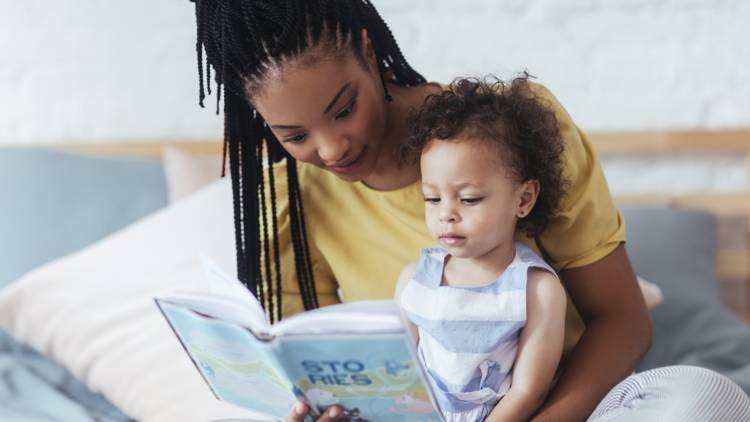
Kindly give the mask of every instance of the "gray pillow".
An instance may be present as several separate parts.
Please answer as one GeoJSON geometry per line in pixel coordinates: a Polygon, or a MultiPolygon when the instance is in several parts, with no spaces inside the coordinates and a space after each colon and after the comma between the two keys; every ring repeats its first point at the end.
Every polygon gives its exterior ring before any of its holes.
{"type": "Polygon", "coordinates": [[[27,148],[0,148],[0,195],[2,206],[2,217],[0,221],[0,254],[3,258],[0,267],[0,288],[32,269],[54,259],[75,251],[166,205],[166,187],[161,162],[157,160],[123,159],[112,159],[27,148]]]}
{"type": "Polygon", "coordinates": [[[659,285],[664,293],[664,302],[651,310],[654,329],[654,340],[651,348],[640,365],[639,371],[662,366],[681,364],[703,366],[727,375],[740,385],[746,392],[750,393],[750,327],[729,311],[719,300],[714,263],[716,251],[716,222],[708,212],[686,209],[674,209],[663,207],[622,207],[628,235],[627,249],[634,267],[639,275],[659,285]]]}

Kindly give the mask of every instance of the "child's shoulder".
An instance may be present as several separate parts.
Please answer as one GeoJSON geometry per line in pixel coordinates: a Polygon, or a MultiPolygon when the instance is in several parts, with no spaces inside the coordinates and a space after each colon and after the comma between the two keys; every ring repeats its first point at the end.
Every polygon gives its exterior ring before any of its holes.
{"type": "Polygon", "coordinates": [[[402,269],[397,281],[394,297],[398,300],[400,297],[407,284],[410,282],[417,270],[419,265],[419,261],[412,261],[404,266],[404,268],[402,269]]]}
{"type": "Polygon", "coordinates": [[[533,302],[547,304],[544,306],[553,306],[557,307],[562,306],[564,309],[566,298],[565,290],[560,280],[557,276],[546,269],[538,267],[529,267],[528,272],[526,290],[528,300],[533,302]]]}

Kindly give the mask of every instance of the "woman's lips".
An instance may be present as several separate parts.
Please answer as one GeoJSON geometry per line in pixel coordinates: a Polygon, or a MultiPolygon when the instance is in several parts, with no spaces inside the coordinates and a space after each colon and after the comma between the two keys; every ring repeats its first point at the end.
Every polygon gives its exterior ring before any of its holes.
{"type": "Polygon", "coordinates": [[[366,147],[364,147],[357,156],[341,165],[333,165],[328,167],[332,170],[337,173],[344,174],[350,173],[357,169],[361,163],[366,151],[366,147]]]}
{"type": "Polygon", "coordinates": [[[447,246],[460,246],[466,242],[466,237],[453,234],[448,234],[439,236],[439,242],[447,246]]]}

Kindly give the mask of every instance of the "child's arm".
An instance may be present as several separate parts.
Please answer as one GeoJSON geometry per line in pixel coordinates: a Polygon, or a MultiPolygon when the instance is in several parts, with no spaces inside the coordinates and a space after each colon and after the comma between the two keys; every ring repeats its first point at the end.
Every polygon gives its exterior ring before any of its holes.
{"type": "MultiPolygon", "coordinates": [[[[395,290],[394,299],[400,306],[400,299],[403,291],[411,280],[417,268],[417,262],[411,262],[404,267],[399,276],[395,290]]],[[[415,344],[418,342],[418,334],[417,327],[410,321],[404,317],[411,335],[411,337],[415,344]]]]}
{"type": "Polygon", "coordinates": [[[517,357],[513,371],[510,389],[495,407],[486,420],[491,422],[510,421],[525,421],[530,419],[543,402],[548,392],[561,356],[563,347],[566,300],[565,292],[559,280],[552,274],[544,270],[529,269],[527,286],[527,322],[521,333],[517,357]]]}

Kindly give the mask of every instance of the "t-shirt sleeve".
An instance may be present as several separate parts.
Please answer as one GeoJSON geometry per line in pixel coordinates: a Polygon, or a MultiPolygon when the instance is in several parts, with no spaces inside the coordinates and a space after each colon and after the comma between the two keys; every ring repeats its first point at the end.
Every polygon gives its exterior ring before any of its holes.
{"type": "MultiPolygon", "coordinates": [[[[289,211],[289,203],[287,191],[286,165],[282,163],[274,165],[274,174],[276,190],[276,210],[278,217],[278,247],[281,272],[281,281],[282,317],[288,317],[305,310],[303,304],[296,274],[295,257],[289,211]]],[[[338,293],[338,285],[331,269],[323,256],[315,246],[314,239],[308,239],[308,244],[319,305],[324,306],[339,302],[338,293]]],[[[273,236],[270,224],[271,215],[270,194],[267,188],[266,193],[268,203],[266,207],[269,223],[269,236],[273,236]]],[[[274,259],[274,248],[272,242],[270,246],[270,255],[271,271],[275,281],[274,259]]],[[[261,257],[261,263],[265,272],[264,257],[261,257]]]]}
{"type": "Polygon", "coordinates": [[[573,122],[570,116],[548,89],[541,85],[532,84],[535,94],[553,110],[556,115],[564,144],[564,175],[570,184],[562,200],[559,213],[553,218],[539,240],[551,259],[553,267],[559,270],[585,266],[598,261],[614,250],[620,243],[625,241],[625,222],[620,212],[615,205],[602,170],[599,158],[586,136],[573,122]]]}

